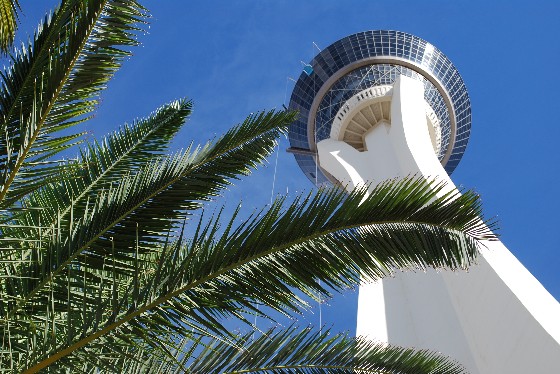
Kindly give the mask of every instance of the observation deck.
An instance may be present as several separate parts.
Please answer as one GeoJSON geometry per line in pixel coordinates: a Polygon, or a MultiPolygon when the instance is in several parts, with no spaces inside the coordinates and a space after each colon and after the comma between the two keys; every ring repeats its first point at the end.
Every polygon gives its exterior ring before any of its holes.
{"type": "Polygon", "coordinates": [[[290,149],[304,174],[315,184],[322,185],[337,182],[317,164],[317,142],[334,136],[363,151],[363,135],[379,122],[390,121],[386,100],[378,99],[356,112],[343,125],[339,125],[346,110],[361,97],[368,100],[367,94],[375,95],[376,91],[385,90],[392,85],[398,76],[403,75],[423,82],[427,121],[436,154],[447,173],[451,174],[458,164],[466,148],[470,134],[471,120],[470,100],[464,83],[457,69],[441,51],[421,38],[399,31],[374,30],[357,33],[341,39],[320,52],[304,69],[296,83],[290,99],[289,109],[300,112],[298,120],[291,125],[289,131],[290,149]]]}

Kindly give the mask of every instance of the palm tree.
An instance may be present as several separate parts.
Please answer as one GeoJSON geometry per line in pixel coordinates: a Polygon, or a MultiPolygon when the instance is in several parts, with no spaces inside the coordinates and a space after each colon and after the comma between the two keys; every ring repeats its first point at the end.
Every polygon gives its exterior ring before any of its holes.
{"type": "Polygon", "coordinates": [[[348,195],[336,190],[319,190],[289,202],[283,197],[239,223],[240,208],[230,217],[221,211],[210,217],[193,218],[195,213],[233,181],[257,168],[273,151],[278,137],[285,133],[295,114],[281,110],[254,114],[215,140],[167,156],[169,144],[190,113],[192,102],[183,99],[164,105],[142,120],[124,126],[102,140],[79,145],[83,134],[70,132],[74,125],[87,120],[96,107],[98,94],[120,66],[148,18],[148,11],[135,0],[65,0],[40,26],[31,42],[12,53],[10,65],[2,75],[0,105],[0,243],[0,328],[2,332],[0,371],[16,372],[253,372],[306,372],[461,373],[461,366],[438,354],[382,345],[342,335],[291,327],[253,335],[250,319],[255,315],[266,318],[302,312],[313,298],[324,298],[337,291],[386,276],[396,269],[436,267],[465,268],[475,260],[480,241],[494,236],[480,219],[480,203],[476,194],[455,192],[436,198],[442,184],[415,179],[380,184],[369,196],[363,188],[348,195]],[[246,322],[250,333],[236,334],[223,325],[225,316],[246,322]],[[78,158],[68,161],[56,159],[59,152],[78,146],[78,158]]]}

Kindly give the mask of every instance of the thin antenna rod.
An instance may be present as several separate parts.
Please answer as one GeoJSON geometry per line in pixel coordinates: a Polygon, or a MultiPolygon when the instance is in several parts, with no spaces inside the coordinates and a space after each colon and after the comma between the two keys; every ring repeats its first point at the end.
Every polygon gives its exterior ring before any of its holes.
{"type": "Polygon", "coordinates": [[[275,163],[273,180],[271,192],[270,201],[270,206],[272,206],[274,193],[276,177],[277,173],[277,169],[279,154],[280,143],[282,139],[283,138],[279,138],[277,145],[276,154],[276,158],[275,163]]]}
{"type": "MultiPolygon", "coordinates": [[[[319,294],[318,306],[319,310],[319,327],[321,333],[322,331],[322,296],[319,294]]],[[[315,158],[315,187],[318,188],[318,165],[319,161],[318,156],[318,149],[315,158]]],[[[315,115],[314,124],[314,133],[315,147],[317,150],[317,119],[315,115]]],[[[316,74],[313,74],[313,88],[315,91],[316,83],[316,74]]],[[[314,47],[321,51],[315,42],[312,42],[314,47]]],[[[314,55],[314,51],[312,47],[312,55],[314,55]]],[[[319,286],[321,285],[321,281],[319,279],[319,286]]]]}
{"type": "Polygon", "coordinates": [[[290,80],[294,82],[297,82],[292,78],[287,76],[285,89],[284,100],[283,102],[285,109],[287,105],[286,106],[287,95],[288,85],[290,80]]]}
{"type": "Polygon", "coordinates": [[[321,332],[323,326],[322,321],[322,297],[320,297],[319,300],[319,328],[321,332]]]}

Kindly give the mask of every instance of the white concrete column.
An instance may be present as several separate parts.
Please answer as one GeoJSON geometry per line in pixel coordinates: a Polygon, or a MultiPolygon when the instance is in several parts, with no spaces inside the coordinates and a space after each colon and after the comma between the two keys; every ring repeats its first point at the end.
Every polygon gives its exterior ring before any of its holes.
{"type": "MultiPolygon", "coordinates": [[[[480,257],[479,264],[471,268],[469,272],[451,272],[403,273],[377,283],[360,287],[357,334],[403,346],[432,349],[448,355],[465,365],[470,372],[487,374],[508,373],[560,373],[560,305],[505,247],[501,242],[491,242],[480,257]]],[[[367,151],[361,152],[340,140],[326,139],[317,144],[320,165],[350,190],[364,183],[377,183],[388,178],[421,175],[446,181],[449,189],[455,187],[434,153],[427,125],[422,82],[401,75],[394,84],[391,103],[391,123],[379,123],[364,134],[367,151]]]]}

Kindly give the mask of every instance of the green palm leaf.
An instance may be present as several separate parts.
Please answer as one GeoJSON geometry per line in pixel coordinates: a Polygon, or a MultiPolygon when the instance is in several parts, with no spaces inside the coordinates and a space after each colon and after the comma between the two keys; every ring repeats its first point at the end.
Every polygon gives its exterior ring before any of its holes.
{"type": "Polygon", "coordinates": [[[0,48],[3,52],[7,52],[12,45],[15,38],[15,33],[17,29],[17,13],[20,8],[18,0],[0,0],[0,48]]]}
{"type": "MultiPolygon", "coordinates": [[[[352,338],[345,334],[332,334],[328,331],[314,331],[293,326],[282,330],[271,329],[256,338],[253,332],[227,340],[199,339],[185,340],[180,343],[169,342],[173,358],[157,356],[154,351],[140,350],[122,357],[120,366],[124,372],[132,374],[157,373],[167,374],[190,373],[202,374],[207,373],[332,373],[439,374],[457,374],[466,372],[459,364],[440,354],[425,350],[417,351],[374,342],[361,338],[352,338]]],[[[84,365],[81,369],[85,372],[91,370],[91,365],[84,365]]]]}
{"type": "MultiPolygon", "coordinates": [[[[162,156],[176,133],[180,129],[191,112],[192,105],[190,101],[180,100],[171,103],[160,108],[147,118],[136,121],[131,125],[126,124],[118,131],[110,135],[100,143],[96,142],[81,150],[80,157],[77,161],[80,171],[62,180],[58,183],[51,183],[32,195],[24,202],[24,206],[41,206],[40,219],[44,226],[53,226],[59,220],[67,222],[71,212],[78,217],[84,210],[88,200],[107,189],[113,184],[118,182],[123,178],[158,156],[162,156]]],[[[38,223],[38,214],[30,213],[19,217],[18,221],[23,225],[34,228],[38,223]]],[[[28,237],[31,233],[20,234],[28,237]]],[[[45,235],[49,235],[50,231],[46,230],[45,235]]]]}
{"type": "Polygon", "coordinates": [[[292,327],[276,333],[272,330],[252,341],[251,333],[236,340],[235,345],[222,342],[209,345],[191,363],[185,362],[190,373],[309,373],[359,373],[414,374],[427,373],[451,374],[466,373],[461,366],[445,357],[436,353],[389,346],[341,334],[331,335],[329,331],[315,332],[310,329],[298,329],[292,327]]]}
{"type": "Polygon", "coordinates": [[[378,279],[389,274],[396,269],[435,267],[466,268],[476,257],[479,240],[495,238],[488,228],[480,221],[478,201],[475,194],[467,193],[461,196],[455,193],[438,199],[428,183],[416,180],[378,186],[366,200],[364,191],[358,191],[347,198],[341,192],[319,193],[311,198],[296,202],[284,208],[279,202],[262,215],[235,228],[233,222],[227,223],[225,232],[219,234],[218,219],[204,228],[199,228],[187,246],[168,253],[149,283],[150,289],[143,291],[145,295],[161,295],[161,290],[170,290],[167,295],[158,299],[170,305],[159,312],[162,317],[194,327],[198,324],[222,332],[227,330],[214,319],[227,314],[238,316],[239,310],[255,310],[253,303],[257,302],[282,312],[298,312],[305,303],[294,289],[302,290],[310,297],[329,297],[327,286],[339,290],[355,286],[360,282],[378,279]],[[173,312],[173,316],[165,317],[166,308],[173,312]],[[452,212],[461,211],[460,218],[452,212]],[[189,304],[196,310],[190,311],[189,304]]]}
{"type": "MultiPolygon", "coordinates": [[[[27,170],[37,170],[37,163],[67,148],[80,135],[56,137],[54,133],[83,121],[96,105],[96,97],[128,54],[119,47],[137,45],[133,32],[137,30],[137,24],[143,22],[146,16],[143,8],[133,0],[65,0],[51,17],[45,18],[35,35],[34,40],[15,53],[10,67],[1,74],[0,91],[0,163],[2,167],[0,175],[3,188],[0,192],[0,208],[9,207],[22,196],[20,188],[37,188],[45,184],[48,178],[30,178],[27,170]]],[[[55,164],[42,171],[50,176],[60,172],[63,166],[55,164]]]]}

